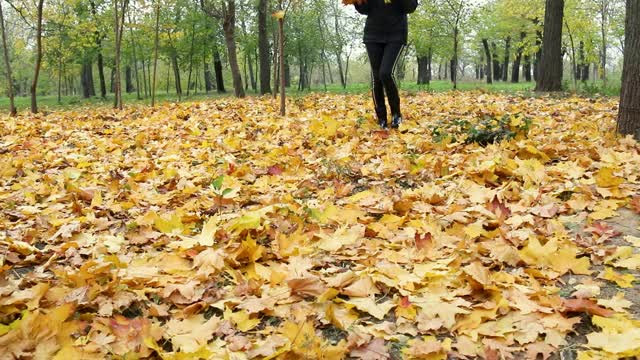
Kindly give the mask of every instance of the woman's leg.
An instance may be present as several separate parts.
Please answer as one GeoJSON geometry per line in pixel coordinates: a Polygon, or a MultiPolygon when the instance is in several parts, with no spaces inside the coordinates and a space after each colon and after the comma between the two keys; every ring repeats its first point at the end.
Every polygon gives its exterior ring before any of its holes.
{"type": "Polygon", "coordinates": [[[390,43],[385,45],[379,72],[379,76],[384,86],[389,103],[390,110],[393,117],[399,117],[401,116],[399,95],[394,73],[402,52],[404,45],[400,43],[390,43]]]}
{"type": "Polygon", "coordinates": [[[380,71],[385,50],[385,44],[379,43],[365,43],[371,66],[372,86],[372,95],[376,114],[380,125],[386,128],[387,118],[387,112],[385,102],[383,83],[380,77],[380,71]]]}

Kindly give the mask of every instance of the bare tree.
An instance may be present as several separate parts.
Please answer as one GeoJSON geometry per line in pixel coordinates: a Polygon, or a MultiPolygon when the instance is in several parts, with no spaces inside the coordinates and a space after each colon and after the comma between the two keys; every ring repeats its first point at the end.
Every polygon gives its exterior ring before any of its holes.
{"type": "Polygon", "coordinates": [[[30,90],[31,96],[31,113],[38,113],[37,100],[37,87],[42,60],[43,54],[42,40],[43,18],[43,12],[44,0],[38,0],[37,10],[36,17],[36,60],[33,80],[31,86],[30,90]]]}
{"type": "Polygon", "coordinates": [[[200,0],[201,7],[205,13],[214,18],[221,20],[228,54],[229,63],[231,70],[234,88],[235,97],[241,98],[245,97],[245,93],[237,57],[237,48],[235,34],[236,8],[236,4],[235,0],[200,0]]]}
{"type": "Polygon", "coordinates": [[[159,29],[160,7],[160,0],[156,0],[155,9],[155,28],[154,51],[154,63],[153,70],[151,91],[152,101],[151,103],[152,107],[155,106],[156,84],[157,72],[158,53],[159,43],[159,29]]]}
{"type": "Polygon", "coordinates": [[[121,67],[120,61],[122,38],[124,27],[124,21],[129,1],[130,0],[113,0],[114,12],[114,21],[115,43],[115,57],[114,61],[115,65],[115,95],[114,108],[121,110],[123,109],[121,77],[121,67]]]}
{"type": "Polygon", "coordinates": [[[471,13],[471,6],[468,1],[460,0],[444,0],[443,4],[444,6],[444,11],[442,14],[442,18],[448,26],[453,38],[453,57],[451,60],[451,79],[454,85],[454,89],[457,89],[458,78],[457,73],[459,66],[460,40],[460,36],[462,28],[468,20],[471,13]]]}
{"type": "Polygon", "coordinates": [[[597,4],[598,10],[600,14],[600,24],[601,46],[601,74],[601,78],[606,86],[607,80],[607,74],[606,70],[607,62],[607,53],[608,41],[607,36],[609,19],[610,7],[610,0],[596,0],[597,4]]]}

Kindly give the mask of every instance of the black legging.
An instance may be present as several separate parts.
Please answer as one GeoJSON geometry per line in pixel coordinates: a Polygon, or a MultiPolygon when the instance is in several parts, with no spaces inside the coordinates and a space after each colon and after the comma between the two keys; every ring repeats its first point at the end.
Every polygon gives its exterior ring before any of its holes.
{"type": "Polygon", "coordinates": [[[401,116],[400,107],[400,100],[397,86],[394,75],[395,68],[399,60],[401,52],[404,47],[403,43],[366,43],[366,47],[370,62],[372,71],[373,85],[373,96],[375,109],[378,119],[387,119],[387,112],[385,102],[385,91],[387,96],[392,116],[401,116]]]}

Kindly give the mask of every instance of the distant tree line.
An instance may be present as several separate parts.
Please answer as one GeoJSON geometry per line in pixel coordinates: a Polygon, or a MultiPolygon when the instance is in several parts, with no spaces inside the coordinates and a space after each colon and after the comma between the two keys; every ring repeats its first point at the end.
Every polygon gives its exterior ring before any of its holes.
{"type": "MultiPolygon", "coordinates": [[[[247,91],[284,96],[284,88],[294,86],[300,91],[309,89],[314,82],[322,86],[337,83],[346,88],[354,58],[359,51],[363,18],[336,0],[0,0],[0,27],[3,52],[2,71],[11,114],[17,114],[13,99],[16,94],[31,96],[31,112],[38,112],[37,97],[42,94],[56,94],[60,102],[63,96],[78,95],[85,98],[113,96],[114,107],[123,108],[122,93],[134,93],[138,99],[150,98],[153,105],[157,91],[173,92],[179,97],[195,93],[226,92],[226,85],[231,84],[235,96],[244,97],[247,91]]],[[[417,84],[428,84],[434,78],[451,80],[455,89],[460,78],[474,78],[489,83],[535,81],[538,92],[576,89],[579,83],[597,79],[606,84],[611,75],[613,53],[624,53],[623,85],[621,111],[638,112],[636,92],[624,88],[638,83],[636,21],[638,1],[625,0],[491,0],[479,6],[464,0],[424,0],[410,21],[410,53],[415,62],[404,60],[398,74],[403,77],[408,64],[417,67],[417,84]]]]}

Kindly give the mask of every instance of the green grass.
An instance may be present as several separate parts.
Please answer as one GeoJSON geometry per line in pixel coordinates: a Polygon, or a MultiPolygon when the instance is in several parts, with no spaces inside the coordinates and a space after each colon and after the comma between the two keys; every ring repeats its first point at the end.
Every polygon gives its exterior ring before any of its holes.
{"type": "MultiPolygon", "coordinates": [[[[43,111],[64,110],[86,107],[108,107],[113,105],[114,98],[113,94],[108,94],[106,99],[95,97],[85,99],[79,96],[63,96],[59,103],[56,95],[52,95],[38,96],[38,108],[43,111]]],[[[225,96],[229,96],[229,93],[225,94],[209,93],[211,94],[199,94],[196,95],[184,96],[180,99],[181,102],[196,101],[214,98],[219,98],[225,96]]],[[[142,99],[138,99],[135,93],[123,94],[123,100],[124,104],[151,105],[151,98],[142,99]]],[[[156,100],[157,104],[178,102],[179,100],[176,94],[171,93],[167,94],[163,92],[156,95],[156,100]]],[[[15,102],[19,112],[30,110],[31,101],[30,97],[16,97],[15,102]]],[[[10,106],[8,97],[0,97],[0,107],[6,109],[10,106]]]]}
{"type": "MultiPolygon", "coordinates": [[[[528,82],[515,84],[498,82],[494,84],[488,85],[484,82],[473,82],[467,81],[458,83],[458,90],[462,91],[481,90],[493,92],[507,92],[511,93],[520,92],[528,92],[533,91],[536,83],[528,82]]],[[[414,82],[402,82],[400,87],[402,91],[417,92],[425,91],[434,92],[444,92],[453,90],[453,83],[443,80],[437,80],[431,82],[430,86],[424,85],[418,85],[414,82]]],[[[345,89],[336,84],[327,85],[327,92],[342,94],[357,94],[370,92],[370,84],[367,83],[351,84],[345,89]]],[[[311,91],[318,92],[324,91],[324,87],[321,85],[313,87],[311,91]]]]}
{"type": "MultiPolygon", "coordinates": [[[[43,111],[66,110],[88,107],[110,107],[113,103],[113,95],[109,94],[105,100],[98,97],[84,99],[78,96],[64,96],[59,103],[55,95],[38,96],[38,108],[43,111]]],[[[480,81],[465,81],[458,84],[458,91],[467,91],[480,90],[489,92],[508,93],[518,93],[526,96],[534,94],[535,82],[514,83],[506,82],[496,82],[490,85],[480,81]]],[[[620,96],[620,82],[610,81],[606,87],[600,82],[580,84],[576,93],[583,96],[620,96]]],[[[218,94],[214,92],[207,94],[200,93],[196,95],[184,96],[179,100],[176,94],[161,91],[157,95],[157,104],[167,103],[197,101],[212,99],[228,96],[233,96],[233,91],[229,90],[226,94],[218,94]]],[[[452,82],[444,80],[431,81],[430,86],[422,85],[417,85],[413,82],[404,81],[401,85],[401,90],[409,92],[444,92],[453,90],[452,82]]],[[[365,94],[370,92],[370,83],[353,83],[344,88],[338,84],[328,84],[325,92],[336,94],[365,94]]],[[[311,90],[300,92],[296,90],[295,85],[287,90],[288,95],[294,97],[304,96],[310,93],[325,93],[324,86],[320,85],[313,86],[311,90]]],[[[138,100],[135,93],[130,94],[123,94],[123,100],[126,105],[150,105],[150,98],[138,100]]],[[[19,112],[29,111],[30,106],[30,97],[16,97],[16,105],[19,112]]],[[[9,101],[7,97],[0,97],[0,112],[8,108],[9,101]]],[[[568,93],[573,92],[573,83],[565,82],[564,86],[568,93]]],[[[246,94],[250,96],[256,96],[257,94],[250,90],[246,94]]]]}

